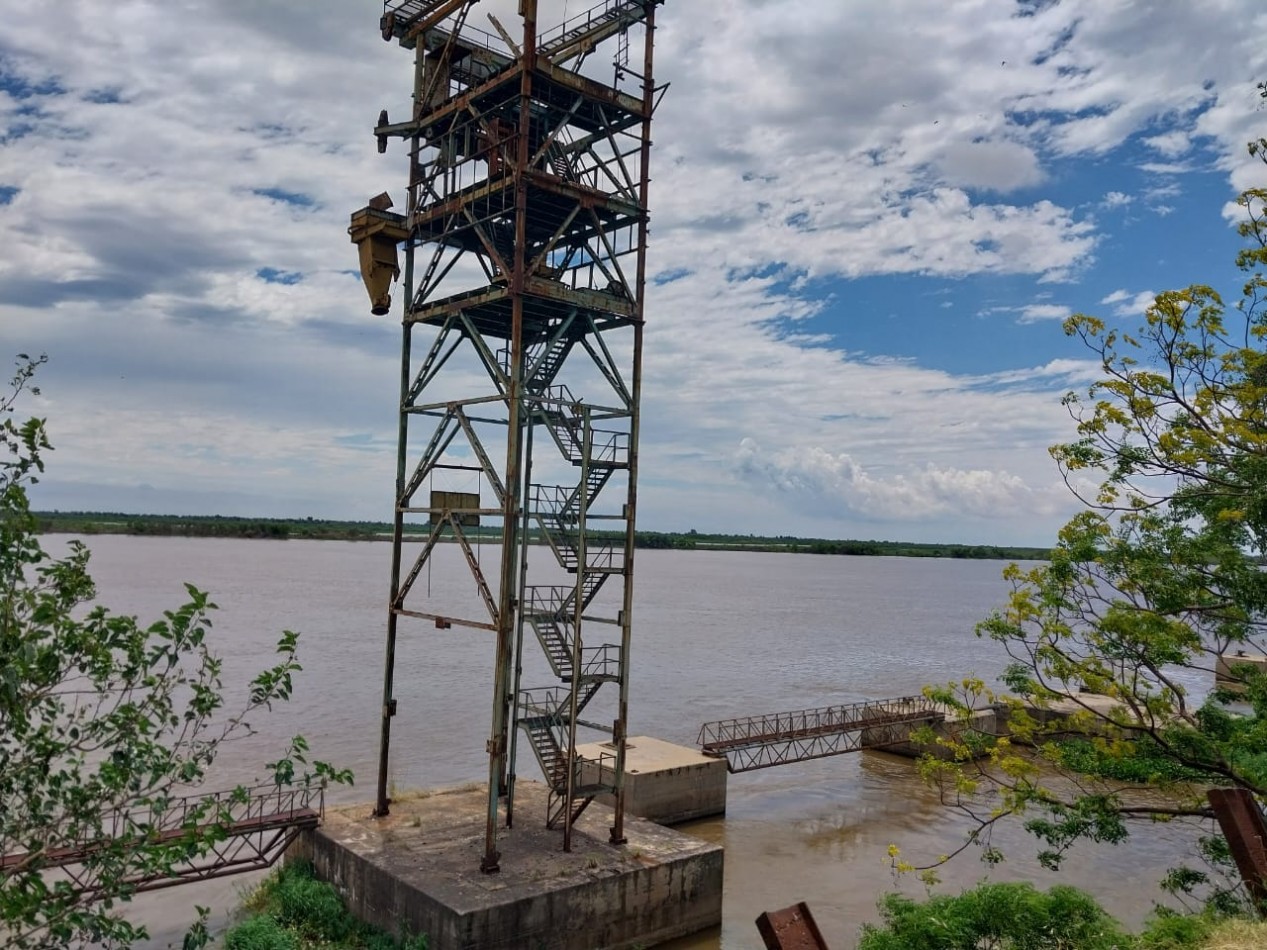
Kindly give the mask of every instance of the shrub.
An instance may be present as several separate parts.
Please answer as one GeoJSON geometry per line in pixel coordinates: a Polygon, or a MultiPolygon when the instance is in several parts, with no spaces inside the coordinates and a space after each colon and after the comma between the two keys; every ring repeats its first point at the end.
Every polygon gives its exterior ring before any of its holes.
{"type": "Polygon", "coordinates": [[[864,926],[857,950],[977,950],[982,947],[996,947],[1011,950],[1122,950],[1135,942],[1089,895],[1068,886],[1057,886],[1044,893],[1025,883],[984,883],[957,896],[937,895],[922,903],[898,894],[887,894],[880,902],[884,926],[864,926]]]}

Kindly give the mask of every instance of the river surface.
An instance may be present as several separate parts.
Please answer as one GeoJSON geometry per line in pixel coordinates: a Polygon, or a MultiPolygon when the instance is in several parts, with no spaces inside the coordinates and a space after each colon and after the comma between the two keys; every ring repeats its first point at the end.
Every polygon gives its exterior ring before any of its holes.
{"type": "MultiPolygon", "coordinates": [[[[924,685],[975,674],[992,682],[1007,660],[997,645],[974,636],[973,625],[1004,601],[1003,562],[640,549],[637,554],[630,731],[693,747],[702,721],[916,693],[924,685]]],[[[101,603],[147,622],[181,603],[187,580],[210,592],[216,604],[214,636],[232,695],[243,696],[246,679],[272,661],[275,641],[284,628],[301,632],[301,664],[293,700],[253,723],[260,733],[223,752],[215,785],[228,786],[257,777],[293,733],[305,734],[315,755],[356,771],[357,788],[333,790],[333,802],[372,800],[375,776],[390,547],[384,543],[273,541],[96,536],[88,539],[101,603]]],[[[677,948],[743,950],[762,946],[753,922],[759,912],[808,901],[830,947],[853,947],[861,923],[877,920],[876,900],[887,890],[924,891],[914,879],[893,880],[886,848],[892,843],[917,864],[954,850],[968,826],[918,780],[912,761],[867,751],[731,776],[726,819],[698,822],[683,829],[726,846],[725,919],[720,931],[674,944],[677,948]]],[[[393,724],[392,783],[402,789],[482,780],[486,775],[485,741],[491,704],[492,634],[404,622],[395,673],[400,712],[393,724]]],[[[1155,883],[1195,835],[1192,828],[1176,824],[1143,827],[1123,845],[1079,848],[1060,879],[1090,890],[1119,918],[1137,925],[1160,896],[1155,883]]],[[[139,896],[134,913],[154,935],[150,947],[176,946],[195,904],[212,906],[217,926],[223,927],[239,892],[254,879],[248,875],[139,896]]],[[[956,891],[985,878],[1057,883],[1032,860],[1033,841],[1013,826],[994,835],[1009,860],[990,871],[971,848],[942,871],[943,888],[956,891]]],[[[470,579],[454,546],[441,546],[425,579],[438,601],[477,604],[470,579]]],[[[540,777],[529,751],[520,747],[521,775],[540,777]]],[[[496,549],[484,548],[485,565],[495,565],[496,549]]]]}

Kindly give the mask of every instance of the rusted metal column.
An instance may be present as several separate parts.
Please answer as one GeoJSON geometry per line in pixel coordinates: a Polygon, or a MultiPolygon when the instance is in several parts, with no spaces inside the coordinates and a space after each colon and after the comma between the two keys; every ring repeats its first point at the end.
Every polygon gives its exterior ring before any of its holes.
{"type": "Polygon", "coordinates": [[[610,842],[618,845],[627,842],[623,830],[625,806],[625,768],[627,751],[633,595],[641,393],[647,259],[649,191],[649,171],[652,112],[655,104],[654,67],[654,41],[656,0],[647,0],[645,26],[642,98],[643,117],[641,126],[639,201],[642,216],[638,225],[638,245],[636,269],[634,335],[631,389],[631,421],[628,464],[628,483],[625,515],[627,528],[624,558],[625,581],[621,617],[621,647],[618,715],[613,727],[613,741],[616,747],[615,775],[618,785],[614,799],[614,823],[610,830],[610,842]]]}
{"type": "Polygon", "coordinates": [[[1267,832],[1262,813],[1252,793],[1244,788],[1219,788],[1208,790],[1207,796],[1254,905],[1260,915],[1267,917],[1267,832]]]}
{"type": "MultiPolygon", "coordinates": [[[[401,409],[399,417],[395,515],[393,522],[393,545],[389,599],[381,722],[380,749],[375,816],[382,817],[389,813],[388,779],[391,721],[396,711],[396,701],[394,697],[394,669],[398,616],[395,606],[400,587],[401,561],[404,516],[400,505],[405,486],[408,414],[404,410],[404,403],[410,382],[410,360],[412,328],[406,319],[403,326],[401,388],[401,409]]],[[[411,301],[412,250],[406,257],[406,313],[411,301]]]]}
{"type": "MultiPolygon", "coordinates": [[[[505,792],[505,822],[507,828],[513,827],[516,780],[516,760],[518,731],[516,727],[519,715],[519,696],[521,688],[523,665],[524,616],[522,600],[527,582],[527,549],[529,541],[530,513],[526,498],[521,511],[519,599],[519,608],[516,612],[516,629],[513,662],[513,677],[508,757],[509,772],[507,778],[505,792]]],[[[532,478],[533,428],[527,425],[525,432],[523,480],[526,492],[532,478]]]]}
{"type": "MultiPolygon", "coordinates": [[[[381,720],[379,765],[374,816],[383,817],[389,813],[390,804],[388,792],[390,757],[391,719],[396,715],[396,701],[394,697],[394,668],[398,620],[396,604],[400,588],[404,517],[403,507],[408,457],[408,414],[406,406],[411,380],[411,349],[413,325],[409,317],[413,306],[414,242],[406,240],[402,313],[402,339],[399,402],[397,464],[390,577],[381,720]]],[[[423,79],[424,51],[420,45],[415,51],[415,65],[413,99],[416,107],[423,79]]],[[[412,220],[416,209],[414,185],[411,180],[407,198],[405,227],[412,232],[412,220]]],[[[415,135],[410,140],[410,166],[412,170],[419,148],[419,138],[415,135]]]]}
{"type": "Polygon", "coordinates": [[[485,852],[480,869],[486,873],[498,872],[500,855],[497,849],[497,814],[501,791],[507,781],[508,732],[510,725],[511,698],[509,688],[511,681],[516,607],[515,598],[518,552],[517,534],[520,502],[525,489],[521,479],[523,418],[523,297],[526,276],[527,170],[530,158],[529,144],[532,71],[536,56],[536,0],[521,0],[523,39],[520,61],[519,120],[513,172],[515,187],[515,244],[511,283],[512,320],[510,377],[507,392],[507,449],[505,473],[506,493],[503,506],[503,536],[491,735],[488,743],[489,767],[485,852]]]}

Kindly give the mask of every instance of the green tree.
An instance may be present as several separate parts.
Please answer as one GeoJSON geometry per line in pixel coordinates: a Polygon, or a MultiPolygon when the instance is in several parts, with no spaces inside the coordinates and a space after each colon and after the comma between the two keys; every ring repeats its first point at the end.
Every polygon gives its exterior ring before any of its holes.
{"type": "MultiPolygon", "coordinates": [[[[18,371],[0,405],[0,710],[0,854],[11,862],[0,871],[0,945],[7,947],[128,946],[145,932],[119,915],[137,877],[162,876],[211,850],[244,788],[225,796],[196,795],[218,752],[227,742],[250,733],[249,717],[291,696],[298,636],[287,631],[278,642],[278,662],[255,677],[236,712],[226,706],[220,663],[209,642],[213,605],[206,594],[188,585],[188,601],[147,626],[95,604],[87,548],[73,541],[66,557],[52,557],[40,545],[26,490],[41,474],[50,445],[42,419],[15,422],[15,408],[43,360],[20,355],[18,371]],[[88,843],[94,846],[72,880],[49,868],[58,851],[88,843]],[[175,835],[169,833],[177,807],[181,817],[175,835]]],[[[307,745],[297,736],[286,753],[267,766],[277,786],[351,781],[351,774],[306,759],[307,745]]],[[[186,945],[200,945],[205,928],[195,927],[186,945]]]]}
{"type": "MultiPolygon", "coordinates": [[[[1077,439],[1051,449],[1068,485],[1086,505],[1061,531],[1048,563],[1034,568],[1009,567],[1010,599],[977,630],[999,642],[1013,659],[1003,679],[1011,694],[995,695],[974,679],[928,692],[960,710],[996,701],[1008,710],[1012,736],[1000,739],[967,729],[922,763],[924,774],[978,821],[974,837],[989,861],[1003,857],[989,845],[989,829],[1004,816],[1019,814],[1041,841],[1040,861],[1053,868],[1079,838],[1115,842],[1127,836],[1129,819],[1210,818],[1203,791],[1211,785],[1245,787],[1261,800],[1267,792],[1267,674],[1236,658],[1267,654],[1267,373],[1265,294],[1267,290],[1267,189],[1254,189],[1239,196],[1245,245],[1236,258],[1245,276],[1238,302],[1230,307],[1211,286],[1199,285],[1158,294],[1137,333],[1123,332],[1090,315],[1075,315],[1064,326],[1099,358],[1102,373],[1085,398],[1070,394],[1065,401],[1076,425],[1077,439]],[[1231,683],[1198,704],[1189,691],[1194,680],[1212,684],[1220,656],[1231,663],[1231,683]]],[[[1226,910],[1236,901],[1205,869],[1177,868],[1166,883],[1180,893],[1198,889],[1226,910]]],[[[1207,862],[1226,862],[1226,845],[1211,827],[1200,848],[1207,862]]],[[[1267,141],[1250,148],[1267,159],[1267,141]]]]}

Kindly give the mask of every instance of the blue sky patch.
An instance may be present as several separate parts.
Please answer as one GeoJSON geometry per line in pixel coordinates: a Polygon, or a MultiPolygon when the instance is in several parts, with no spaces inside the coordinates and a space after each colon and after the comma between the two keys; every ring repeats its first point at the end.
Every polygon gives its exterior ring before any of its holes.
{"type": "Polygon", "coordinates": [[[124,102],[121,91],[118,87],[102,87],[104,88],[90,90],[83,95],[85,101],[96,104],[116,104],[124,102]]]}
{"type": "Polygon", "coordinates": [[[15,196],[22,190],[16,186],[0,185],[0,206],[10,204],[15,196]]]}
{"type": "Polygon", "coordinates": [[[287,191],[279,188],[263,188],[261,189],[253,189],[253,193],[259,196],[301,208],[312,208],[316,206],[316,199],[304,193],[287,191]]]}
{"type": "Polygon", "coordinates": [[[296,284],[303,280],[304,275],[299,272],[285,271],[271,267],[264,267],[256,270],[256,276],[266,282],[275,284],[292,285],[296,284]]]}
{"type": "MultiPolygon", "coordinates": [[[[690,268],[678,267],[660,273],[652,279],[654,284],[659,285],[664,285],[681,279],[688,276],[693,272],[690,268]]],[[[357,276],[360,276],[358,271],[357,276]]]]}
{"type": "Polygon", "coordinates": [[[24,100],[37,96],[60,95],[66,93],[65,89],[55,77],[36,81],[15,72],[10,65],[0,61],[0,93],[5,93],[15,100],[24,100]]]}

